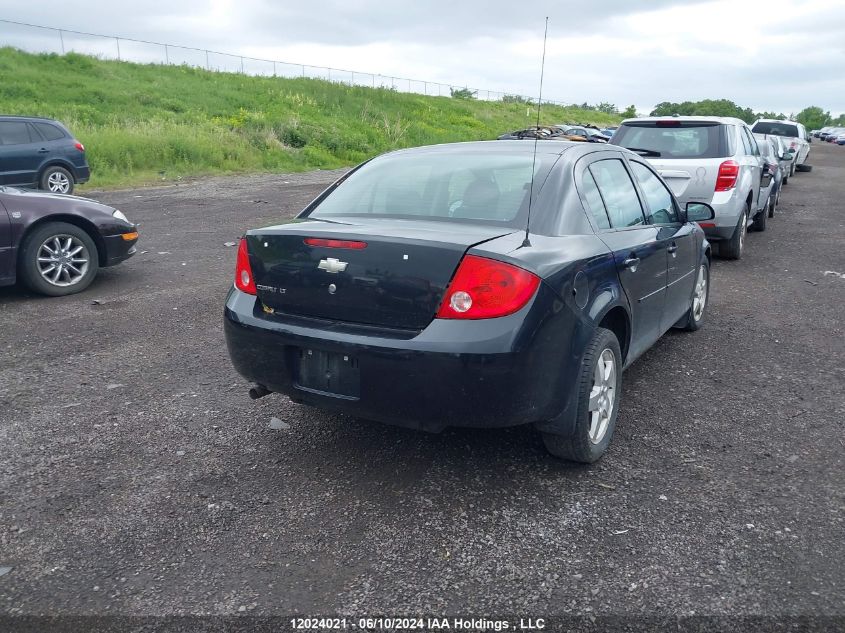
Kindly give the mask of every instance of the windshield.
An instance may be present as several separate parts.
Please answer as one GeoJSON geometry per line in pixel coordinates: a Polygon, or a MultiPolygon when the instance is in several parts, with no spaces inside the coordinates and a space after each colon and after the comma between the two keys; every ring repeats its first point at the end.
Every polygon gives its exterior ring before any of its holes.
{"type": "MultiPolygon", "coordinates": [[[[488,223],[519,227],[525,224],[531,180],[533,157],[531,153],[500,154],[465,151],[387,155],[373,160],[352,174],[314,208],[307,216],[316,219],[333,219],[339,216],[363,216],[488,223]]],[[[537,154],[535,173],[535,198],[558,155],[537,154]]]]}
{"type": "Polygon", "coordinates": [[[723,125],[716,124],[677,122],[648,122],[624,124],[615,132],[611,142],[639,153],[647,157],[678,158],[710,158],[725,157],[729,155],[723,125]]]}
{"type": "Polygon", "coordinates": [[[799,135],[797,125],[782,121],[772,122],[760,121],[755,124],[752,129],[753,133],[768,134],[790,137],[798,137],[799,135]]]}

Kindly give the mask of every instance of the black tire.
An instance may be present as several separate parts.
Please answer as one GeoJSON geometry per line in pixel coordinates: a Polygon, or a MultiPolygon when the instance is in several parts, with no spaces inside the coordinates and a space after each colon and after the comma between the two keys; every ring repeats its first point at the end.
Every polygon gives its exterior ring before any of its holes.
{"type": "Polygon", "coordinates": [[[729,240],[725,240],[719,243],[719,255],[727,259],[737,260],[741,259],[744,248],[745,235],[747,231],[747,217],[750,210],[747,204],[741,216],[733,234],[729,240]]]}
{"type": "Polygon", "coordinates": [[[805,164],[801,164],[796,167],[797,171],[804,173],[811,172],[812,170],[812,166],[810,165],[805,164]]]}
{"type": "MultiPolygon", "coordinates": [[[[50,296],[63,296],[80,292],[89,286],[95,277],[99,267],[99,255],[95,242],[86,231],[74,225],[63,222],[48,222],[34,229],[24,240],[19,253],[18,268],[18,276],[23,283],[35,292],[50,296]],[[80,273],[78,277],[68,269],[67,278],[61,273],[57,283],[52,283],[42,274],[39,261],[39,253],[45,244],[50,243],[50,248],[55,251],[53,239],[58,239],[60,244],[67,242],[67,238],[71,238],[72,247],[84,246],[84,250],[77,254],[76,260],[84,257],[88,260],[84,266],[68,257],[68,262],[72,263],[80,273]]],[[[45,269],[49,268],[50,262],[45,262],[45,269]]]]}
{"type": "Polygon", "coordinates": [[[792,176],[795,174],[796,168],[794,160],[791,164],[789,177],[790,176],[792,176]]]}
{"type": "Polygon", "coordinates": [[[768,215],[769,219],[774,217],[776,208],[779,203],[780,189],[779,187],[774,197],[774,199],[770,199],[770,202],[768,215]]]}
{"type": "Polygon", "coordinates": [[[783,177],[782,181],[782,185],[784,186],[788,185],[788,183],[789,175],[787,175],[783,177]]]}
{"type": "Polygon", "coordinates": [[[705,257],[700,264],[699,268],[696,272],[696,282],[690,300],[690,306],[687,312],[675,326],[686,331],[696,331],[700,329],[704,322],[706,314],[706,308],[709,303],[710,281],[710,265],[708,259],[705,257]],[[703,289],[701,286],[703,278],[703,289]]]}
{"type": "Polygon", "coordinates": [[[60,166],[49,166],[42,174],[39,183],[39,188],[52,193],[72,194],[74,189],[74,179],[71,173],[66,169],[60,166]]]}
{"type": "Polygon", "coordinates": [[[752,224],[752,230],[762,232],[766,230],[767,220],[770,214],[771,204],[771,197],[767,201],[765,206],[755,217],[752,224]]]}
{"type": "MultiPolygon", "coordinates": [[[[548,451],[556,457],[570,461],[587,464],[595,462],[606,452],[613,435],[618,415],[621,394],[622,360],[619,342],[612,331],[602,328],[597,328],[583,355],[578,378],[576,417],[573,434],[565,436],[542,432],[543,441],[548,451]],[[590,411],[590,395],[594,388],[598,362],[608,352],[612,356],[615,369],[612,384],[611,410],[607,416],[600,416],[605,422],[603,434],[595,441],[590,437],[591,419],[593,415],[590,411]]],[[[607,398],[608,392],[603,392],[602,397],[607,398]]]]}

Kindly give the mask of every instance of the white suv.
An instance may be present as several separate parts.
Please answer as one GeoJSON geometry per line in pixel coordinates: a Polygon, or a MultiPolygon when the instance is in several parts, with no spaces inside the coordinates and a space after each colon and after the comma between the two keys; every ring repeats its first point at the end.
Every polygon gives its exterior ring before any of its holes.
{"type": "Polygon", "coordinates": [[[788,150],[794,157],[789,176],[793,175],[797,171],[809,171],[813,168],[806,164],[810,149],[810,137],[805,127],[800,123],[786,120],[770,119],[759,119],[752,125],[752,131],[756,134],[775,135],[784,137],[788,150]]]}

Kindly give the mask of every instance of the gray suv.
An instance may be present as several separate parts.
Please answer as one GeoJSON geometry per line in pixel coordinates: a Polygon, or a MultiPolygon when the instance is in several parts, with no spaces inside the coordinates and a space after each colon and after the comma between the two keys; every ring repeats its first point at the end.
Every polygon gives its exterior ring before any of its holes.
{"type": "Polygon", "coordinates": [[[44,118],[0,115],[0,185],[6,185],[30,187],[35,186],[53,193],[72,194],[75,184],[87,182],[90,176],[90,169],[86,159],[85,148],[70,132],[66,127],[57,121],[44,118]]]}
{"type": "Polygon", "coordinates": [[[671,188],[683,207],[690,202],[704,202],[713,207],[716,213],[715,220],[700,223],[709,241],[717,245],[719,255],[731,259],[741,259],[747,230],[764,210],[766,198],[760,196],[761,178],[764,164],[756,141],[746,123],[737,118],[717,117],[672,116],[630,119],[623,121],[610,143],[630,149],[647,159],[671,188]]]}

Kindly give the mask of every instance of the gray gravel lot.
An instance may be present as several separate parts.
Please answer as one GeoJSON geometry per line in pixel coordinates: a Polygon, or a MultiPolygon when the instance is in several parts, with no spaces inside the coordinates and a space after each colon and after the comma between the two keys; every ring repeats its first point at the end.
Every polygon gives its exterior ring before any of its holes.
{"type": "Polygon", "coordinates": [[[791,178],[767,232],[749,234],[747,256],[740,262],[716,261],[707,325],[696,334],[670,332],[625,374],[623,404],[614,444],[601,462],[587,469],[549,458],[532,429],[455,430],[429,435],[312,410],[275,395],[251,402],[244,381],[231,369],[222,336],[222,305],[233,274],[235,247],[225,247],[245,230],[292,216],[339,172],[203,180],[185,185],[91,194],[142,224],[138,256],[103,273],[85,293],[47,300],[16,289],[0,289],[0,565],[13,568],[0,578],[0,612],[7,614],[324,614],[709,615],[845,615],[845,278],[823,272],[845,272],[845,149],[814,142],[811,155],[814,171],[791,178]],[[291,427],[270,429],[273,416],[291,427]]]}

